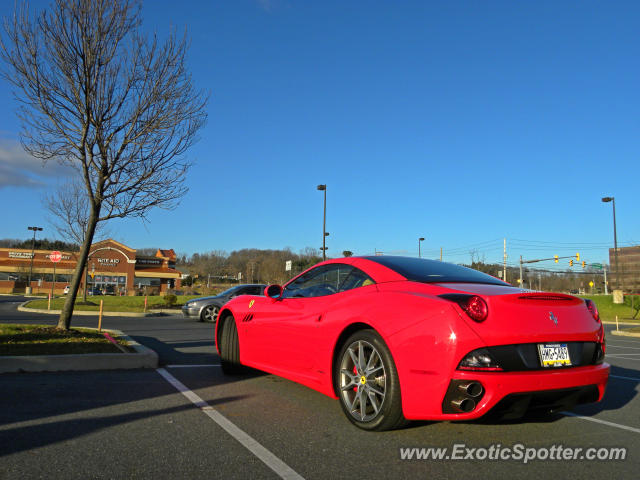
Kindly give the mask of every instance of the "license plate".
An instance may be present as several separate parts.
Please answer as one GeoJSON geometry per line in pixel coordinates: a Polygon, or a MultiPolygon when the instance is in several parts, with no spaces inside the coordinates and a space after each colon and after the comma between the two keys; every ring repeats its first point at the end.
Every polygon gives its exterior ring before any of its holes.
{"type": "Polygon", "coordinates": [[[570,366],[571,362],[568,349],[567,344],[539,344],[538,347],[540,360],[542,367],[549,367],[570,366]]]}

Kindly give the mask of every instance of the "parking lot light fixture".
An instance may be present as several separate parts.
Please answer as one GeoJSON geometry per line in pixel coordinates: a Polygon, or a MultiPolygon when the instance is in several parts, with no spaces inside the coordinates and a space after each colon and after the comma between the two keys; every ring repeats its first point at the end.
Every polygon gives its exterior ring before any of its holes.
{"type": "Polygon", "coordinates": [[[29,226],[27,230],[33,231],[32,248],[30,266],[28,281],[26,289],[26,294],[31,294],[31,284],[33,267],[34,259],[35,243],[36,231],[41,231],[44,229],[41,227],[33,226],[29,226]]]}
{"type": "Polygon", "coordinates": [[[615,197],[604,197],[600,200],[605,203],[611,202],[613,209],[613,217],[614,239],[614,253],[615,263],[616,277],[615,286],[617,290],[620,284],[619,273],[618,258],[617,235],[616,221],[615,204],[615,197]]]}
{"type": "Polygon", "coordinates": [[[327,184],[322,184],[317,186],[317,190],[324,192],[324,196],[323,219],[323,243],[322,247],[323,257],[323,261],[326,260],[326,238],[328,235],[326,231],[326,194],[327,184]]]}

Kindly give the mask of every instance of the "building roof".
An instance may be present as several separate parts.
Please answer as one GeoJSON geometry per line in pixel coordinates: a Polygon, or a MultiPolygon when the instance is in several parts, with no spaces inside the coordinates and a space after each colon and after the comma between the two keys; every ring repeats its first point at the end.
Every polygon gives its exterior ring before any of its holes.
{"type": "Polygon", "coordinates": [[[176,255],[173,249],[158,249],[156,253],[156,257],[159,257],[168,259],[172,261],[176,261],[176,255]]]}
{"type": "Polygon", "coordinates": [[[114,244],[123,249],[127,250],[131,252],[136,252],[136,250],[129,247],[123,244],[112,239],[106,239],[92,244],[90,249],[93,250],[97,247],[102,245],[105,244],[114,244]]]}

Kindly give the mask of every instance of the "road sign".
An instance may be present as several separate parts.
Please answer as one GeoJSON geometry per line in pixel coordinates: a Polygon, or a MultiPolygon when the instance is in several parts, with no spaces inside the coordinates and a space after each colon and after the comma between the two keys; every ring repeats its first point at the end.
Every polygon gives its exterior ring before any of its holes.
{"type": "Polygon", "coordinates": [[[590,266],[595,269],[601,269],[603,268],[602,264],[596,263],[592,263],[590,266]]]}
{"type": "Polygon", "coordinates": [[[292,269],[292,261],[290,260],[285,262],[285,271],[291,271],[292,269]]]}
{"type": "Polygon", "coordinates": [[[49,256],[50,260],[54,263],[60,262],[62,256],[60,251],[52,251],[49,256]]]}

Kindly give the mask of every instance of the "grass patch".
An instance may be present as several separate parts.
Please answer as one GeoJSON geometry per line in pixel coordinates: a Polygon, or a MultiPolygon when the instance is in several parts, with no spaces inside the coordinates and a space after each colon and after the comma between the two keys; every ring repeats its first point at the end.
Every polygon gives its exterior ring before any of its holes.
{"type": "MultiPolygon", "coordinates": [[[[105,338],[102,333],[93,330],[78,328],[73,328],[68,331],[59,330],[52,326],[40,325],[8,324],[0,324],[0,355],[7,356],[38,355],[80,354],[93,353],[123,353],[119,349],[105,338]]],[[[130,351],[125,341],[119,338],[114,338],[118,343],[130,351]]]]}
{"type": "Polygon", "coordinates": [[[636,309],[640,304],[640,296],[635,296],[633,304],[634,308],[631,307],[631,296],[625,296],[625,304],[613,304],[613,295],[581,295],[580,298],[587,298],[593,300],[596,304],[602,320],[607,321],[615,322],[616,316],[618,317],[619,321],[638,321],[640,324],[640,315],[636,315],[635,320],[633,317],[636,313],[636,309]]]}
{"type": "MultiPolygon", "coordinates": [[[[86,311],[99,311],[100,300],[103,300],[103,311],[108,312],[144,312],[144,296],[99,296],[87,297],[86,305],[80,295],[76,300],[74,309],[86,311]]],[[[180,296],[176,297],[176,303],[171,307],[167,307],[164,296],[148,296],[147,309],[170,308],[180,308],[187,301],[200,296],[180,296]]],[[[47,309],[48,303],[47,299],[42,300],[41,299],[29,301],[25,306],[29,308],[47,309]]],[[[66,297],[57,297],[51,301],[51,310],[62,310],[66,297]]]]}
{"type": "Polygon", "coordinates": [[[625,332],[640,333],[640,327],[634,327],[632,328],[622,330],[625,332]]]}

